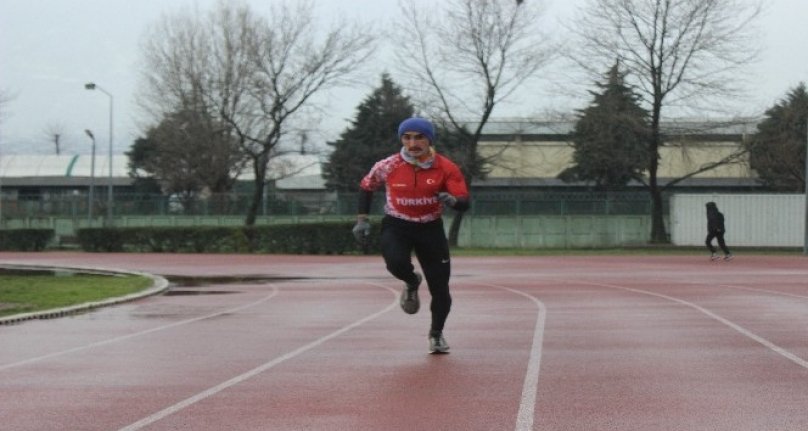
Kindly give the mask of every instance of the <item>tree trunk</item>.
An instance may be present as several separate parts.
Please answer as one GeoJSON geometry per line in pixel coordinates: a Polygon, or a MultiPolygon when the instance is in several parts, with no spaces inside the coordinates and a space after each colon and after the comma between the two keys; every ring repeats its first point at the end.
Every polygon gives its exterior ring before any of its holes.
{"type": "Polygon", "coordinates": [[[651,141],[649,144],[649,191],[652,205],[651,212],[652,223],[650,243],[667,243],[668,240],[664,224],[664,215],[663,208],[662,191],[659,186],[658,181],[659,151],[661,140],[660,124],[661,110],[661,97],[658,97],[653,107],[652,113],[651,136],[651,141]]]}
{"type": "Polygon", "coordinates": [[[262,201],[264,186],[263,182],[255,181],[255,188],[248,210],[245,220],[245,226],[250,227],[254,226],[257,217],[257,213],[259,208],[262,201]]]}
{"type": "Polygon", "coordinates": [[[669,243],[664,223],[664,212],[662,194],[661,190],[657,187],[652,188],[654,189],[649,189],[652,203],[651,214],[652,218],[651,235],[651,243],[669,243]]]}
{"type": "Polygon", "coordinates": [[[265,185],[266,173],[268,158],[264,156],[253,157],[255,178],[254,183],[254,190],[245,221],[245,226],[250,227],[254,226],[257,216],[257,214],[262,202],[265,185]]]}

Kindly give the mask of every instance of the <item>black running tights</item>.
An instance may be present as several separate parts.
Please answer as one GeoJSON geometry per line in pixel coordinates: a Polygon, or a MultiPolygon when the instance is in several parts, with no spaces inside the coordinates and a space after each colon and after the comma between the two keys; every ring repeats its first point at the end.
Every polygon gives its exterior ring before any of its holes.
{"type": "Polygon", "coordinates": [[[448,242],[445,235],[442,219],[425,223],[409,222],[387,216],[382,220],[381,243],[382,254],[388,271],[395,277],[407,283],[412,283],[416,281],[411,257],[413,252],[418,260],[426,280],[431,297],[430,309],[432,314],[431,330],[442,331],[451,307],[452,299],[449,290],[449,282],[451,271],[448,242]]]}

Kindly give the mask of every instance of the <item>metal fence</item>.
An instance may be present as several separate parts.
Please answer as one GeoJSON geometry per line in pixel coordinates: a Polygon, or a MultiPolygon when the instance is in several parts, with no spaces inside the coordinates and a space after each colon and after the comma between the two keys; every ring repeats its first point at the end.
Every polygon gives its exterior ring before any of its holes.
{"type": "Polygon", "coordinates": [[[471,211],[472,215],[634,215],[649,214],[651,203],[647,193],[629,192],[483,192],[474,194],[471,211]]]}
{"type": "MultiPolygon", "coordinates": [[[[540,192],[532,191],[510,192],[474,191],[469,215],[631,215],[650,214],[650,203],[646,192],[540,192]]],[[[182,199],[176,196],[145,194],[118,194],[114,196],[112,212],[113,216],[162,216],[166,215],[243,216],[247,214],[252,195],[245,193],[231,193],[192,199],[182,199]]],[[[100,218],[107,214],[107,199],[100,195],[92,204],[91,210],[86,194],[43,196],[20,196],[15,199],[6,198],[0,204],[0,218],[5,219],[18,219],[51,217],[100,218]]],[[[266,193],[258,211],[258,216],[319,215],[351,215],[356,213],[358,194],[351,193],[299,192],[295,193],[266,193]]],[[[384,201],[384,193],[377,193],[373,203],[373,213],[381,214],[384,201]]]]}

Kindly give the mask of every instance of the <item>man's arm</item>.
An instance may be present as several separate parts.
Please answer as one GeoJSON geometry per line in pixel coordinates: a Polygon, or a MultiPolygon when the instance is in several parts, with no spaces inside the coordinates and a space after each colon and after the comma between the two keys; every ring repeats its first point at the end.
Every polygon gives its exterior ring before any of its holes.
{"type": "Polygon", "coordinates": [[[373,196],[373,192],[368,190],[360,189],[359,193],[358,202],[358,218],[362,218],[367,219],[369,214],[373,196]]]}
{"type": "Polygon", "coordinates": [[[357,221],[352,231],[355,238],[360,244],[366,244],[367,238],[370,234],[370,224],[368,220],[368,216],[373,192],[362,189],[360,189],[358,207],[357,221]]]}

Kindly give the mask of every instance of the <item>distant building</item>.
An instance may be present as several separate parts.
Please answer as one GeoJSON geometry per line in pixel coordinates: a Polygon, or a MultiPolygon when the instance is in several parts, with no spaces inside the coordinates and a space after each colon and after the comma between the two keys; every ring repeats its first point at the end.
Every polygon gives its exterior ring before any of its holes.
{"type": "MultiPolygon", "coordinates": [[[[574,121],[544,121],[532,119],[500,119],[486,124],[479,148],[483,156],[496,156],[497,161],[486,180],[477,180],[472,186],[480,190],[573,190],[585,188],[586,184],[569,184],[557,179],[558,174],[571,165],[574,152],[570,142],[574,121]]],[[[0,155],[0,187],[4,203],[20,200],[35,201],[56,200],[71,196],[86,196],[92,183],[98,200],[105,198],[110,181],[115,195],[133,193],[133,180],[128,174],[128,156],[113,155],[111,181],[108,156],[96,156],[93,176],[91,155],[77,155],[0,155]]],[[[661,151],[659,178],[661,184],[689,173],[708,163],[718,160],[741,148],[744,138],[756,132],[757,119],[746,119],[735,121],[672,121],[663,125],[664,145],[661,151]]],[[[316,202],[319,206],[332,195],[326,192],[319,157],[314,155],[289,155],[271,161],[269,189],[291,200],[316,202]]],[[[677,186],[677,190],[737,191],[761,188],[745,156],[736,162],[696,175],[677,186]]],[[[249,188],[254,177],[251,168],[247,167],[239,178],[242,189],[249,188]]]]}
{"type": "MultiPolygon", "coordinates": [[[[110,176],[108,156],[96,157],[94,171],[90,155],[0,155],[0,185],[4,199],[46,199],[65,195],[86,194],[93,183],[97,193],[105,193],[111,181],[115,193],[132,193],[134,180],[128,174],[128,157],[124,155],[112,155],[112,172],[110,176]]],[[[277,189],[298,190],[323,190],[325,182],[322,178],[319,159],[313,155],[293,155],[274,159],[270,166],[271,175],[269,179],[277,189]]],[[[249,165],[238,179],[250,183],[255,178],[249,165]]]]}
{"type": "MultiPolygon", "coordinates": [[[[487,123],[478,149],[484,157],[495,156],[497,161],[486,180],[474,182],[477,188],[521,188],[528,187],[570,189],[582,185],[565,183],[557,178],[562,171],[571,166],[574,152],[570,137],[575,125],[575,121],[543,121],[527,119],[511,119],[487,123]]],[[[661,158],[658,177],[661,185],[695,171],[706,164],[720,160],[741,149],[743,140],[756,132],[757,118],[728,121],[702,121],[680,120],[665,123],[662,130],[664,146],[660,150],[661,158]]],[[[680,183],[683,188],[737,189],[758,188],[757,176],[751,168],[746,155],[737,161],[699,174],[680,183]]]]}
{"type": "MultiPolygon", "coordinates": [[[[52,198],[58,196],[74,194],[86,194],[92,183],[98,190],[108,187],[110,183],[109,158],[96,156],[93,173],[91,155],[12,155],[2,154],[0,158],[0,184],[4,200],[28,199],[32,200],[52,198]]],[[[120,191],[131,189],[132,180],[127,173],[128,158],[124,155],[113,155],[112,186],[120,191]]]]}

